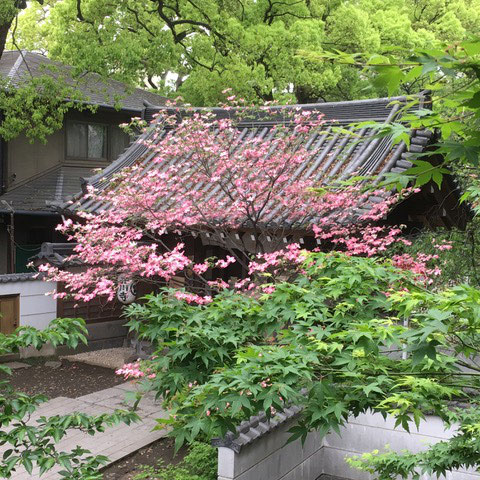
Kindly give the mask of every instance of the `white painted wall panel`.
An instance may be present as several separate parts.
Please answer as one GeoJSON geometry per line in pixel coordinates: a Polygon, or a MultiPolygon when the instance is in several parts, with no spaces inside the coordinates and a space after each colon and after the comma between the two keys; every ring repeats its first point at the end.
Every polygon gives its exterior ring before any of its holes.
{"type": "MultiPolygon", "coordinates": [[[[407,449],[413,452],[421,451],[429,445],[448,438],[454,433],[454,429],[445,430],[442,421],[436,416],[427,416],[418,429],[412,424],[410,434],[401,428],[394,428],[394,418],[388,417],[385,421],[380,414],[365,414],[352,419],[341,431],[341,435],[329,434],[322,440],[314,433],[310,433],[303,448],[300,441],[285,444],[289,436],[288,429],[294,424],[290,421],[244,447],[239,454],[227,448],[219,448],[218,457],[218,480],[314,480],[325,475],[347,480],[371,480],[373,477],[367,473],[352,469],[347,464],[345,459],[353,455],[357,455],[377,449],[383,452],[388,444],[390,450],[399,451],[407,449]]],[[[447,474],[446,480],[480,480],[480,474],[470,470],[460,470],[447,474]]],[[[425,475],[421,480],[432,480],[429,475],[425,475]]]]}
{"type": "Polygon", "coordinates": [[[23,299],[23,308],[21,312],[21,316],[25,318],[38,315],[41,313],[56,313],[56,301],[52,301],[52,297],[43,293],[35,295],[29,296],[24,296],[20,298],[23,299]]]}
{"type": "Polygon", "coordinates": [[[292,423],[286,423],[274,431],[263,436],[249,445],[244,446],[239,455],[228,448],[219,448],[219,459],[218,466],[219,480],[316,480],[321,472],[323,455],[322,440],[315,434],[309,434],[303,445],[299,442],[286,443],[291,434],[287,432],[292,423]]]}
{"type": "Polygon", "coordinates": [[[0,295],[9,294],[4,292],[14,291],[18,294],[28,297],[33,296],[43,295],[46,293],[53,291],[56,287],[56,282],[46,282],[42,280],[27,280],[25,281],[0,283],[0,295]]]}
{"type": "Polygon", "coordinates": [[[21,316],[20,322],[20,326],[30,326],[42,330],[46,328],[52,320],[57,317],[56,312],[40,313],[35,315],[25,316],[21,316]]]}
{"type": "MultiPolygon", "coordinates": [[[[394,428],[394,419],[388,416],[386,420],[379,414],[368,413],[351,419],[349,423],[341,430],[341,436],[334,433],[328,435],[324,440],[324,472],[332,475],[354,480],[368,480],[374,477],[349,468],[345,461],[346,457],[376,450],[384,451],[387,444],[392,451],[408,450],[414,452],[425,450],[429,445],[450,438],[456,429],[445,430],[443,423],[437,416],[426,416],[426,420],[421,421],[419,429],[412,423],[410,427],[410,434],[400,427],[394,428]]],[[[472,471],[461,470],[447,475],[447,480],[480,480],[480,474],[472,471]]],[[[423,476],[423,480],[430,480],[429,476],[423,476]]]]}
{"type": "Polygon", "coordinates": [[[51,320],[56,319],[57,302],[50,295],[45,295],[54,290],[57,285],[53,282],[45,282],[41,280],[29,281],[0,283],[0,296],[7,295],[20,295],[20,326],[31,326],[39,329],[43,329],[47,327],[51,320]]]}

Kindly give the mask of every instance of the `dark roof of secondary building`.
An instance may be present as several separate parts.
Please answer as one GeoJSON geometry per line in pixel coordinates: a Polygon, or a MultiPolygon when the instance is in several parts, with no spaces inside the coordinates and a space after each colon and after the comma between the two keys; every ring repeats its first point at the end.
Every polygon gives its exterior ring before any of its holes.
{"type": "Polygon", "coordinates": [[[58,207],[61,205],[69,198],[80,190],[85,177],[91,176],[93,169],[85,167],[64,166],[60,165],[35,177],[3,194],[0,198],[0,211],[5,212],[11,211],[19,213],[22,212],[43,212],[58,213],[58,207]]]}
{"type": "Polygon", "coordinates": [[[217,438],[212,441],[212,445],[216,447],[222,447],[229,448],[239,454],[243,447],[251,444],[266,435],[272,432],[281,426],[297,417],[301,413],[302,408],[296,405],[292,405],[281,412],[277,412],[271,419],[267,419],[265,413],[263,412],[257,416],[253,416],[248,420],[244,421],[237,427],[235,432],[229,432],[222,438],[217,438]]]}
{"type": "Polygon", "coordinates": [[[61,79],[78,90],[85,99],[85,103],[111,108],[120,108],[127,111],[139,113],[143,111],[146,103],[158,105],[165,105],[167,98],[139,88],[130,88],[123,83],[112,79],[105,80],[98,74],[90,73],[81,76],[77,79],[72,78],[72,67],[51,60],[41,54],[27,51],[5,51],[0,60],[0,76],[8,80],[16,88],[32,76],[39,77],[46,75],[61,79]]]}
{"type": "MultiPolygon", "coordinates": [[[[337,179],[346,179],[352,174],[376,177],[378,183],[386,172],[403,172],[413,165],[408,159],[411,153],[422,152],[431,141],[432,133],[428,131],[412,131],[410,149],[402,142],[394,146],[390,137],[378,138],[370,127],[366,127],[356,132],[360,139],[354,142],[348,136],[334,131],[334,126],[341,126],[349,129],[351,124],[369,120],[387,123],[396,120],[401,106],[407,102],[406,97],[299,105],[273,108],[273,115],[260,115],[251,120],[246,120],[238,125],[242,134],[240,138],[251,138],[255,136],[266,136],[273,125],[283,122],[282,109],[293,109],[312,110],[323,114],[325,119],[324,132],[305,139],[305,144],[312,154],[305,164],[298,167],[296,175],[301,178],[314,178],[321,184],[337,179]]],[[[155,134],[154,130],[150,129],[140,137],[115,161],[98,174],[86,179],[87,183],[100,191],[108,187],[113,177],[123,169],[137,163],[141,164],[146,174],[152,167],[160,168],[153,158],[159,154],[144,144],[156,144],[162,141],[163,136],[155,134]]],[[[101,210],[106,206],[85,198],[79,193],[72,204],[65,206],[66,211],[86,210],[93,213],[101,210]]],[[[161,107],[148,107],[144,118],[152,118],[154,113],[160,111],[161,107]]],[[[230,115],[232,112],[217,108],[211,110],[219,117],[230,115]]],[[[423,108],[424,97],[421,97],[419,108],[423,108]]],[[[379,202],[378,198],[371,197],[372,202],[379,202]]],[[[182,110],[171,110],[176,113],[182,114],[182,110]]],[[[367,206],[363,211],[369,211],[367,206]]]]}
{"type": "Polygon", "coordinates": [[[78,260],[67,260],[70,256],[74,254],[74,249],[77,244],[75,243],[56,243],[44,242],[41,246],[41,251],[30,259],[35,265],[46,263],[59,267],[72,266],[77,266],[82,265],[82,262],[78,260]]]}
{"type": "Polygon", "coordinates": [[[11,283],[16,282],[33,281],[38,279],[42,279],[42,274],[31,272],[33,273],[25,273],[3,274],[0,275],[0,283],[11,283]]]}

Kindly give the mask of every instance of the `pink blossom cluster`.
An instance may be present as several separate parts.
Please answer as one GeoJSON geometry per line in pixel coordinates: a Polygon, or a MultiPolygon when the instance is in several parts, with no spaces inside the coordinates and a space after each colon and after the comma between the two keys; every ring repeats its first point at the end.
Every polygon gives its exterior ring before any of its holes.
{"type": "Polygon", "coordinates": [[[225,269],[230,265],[236,262],[235,256],[227,255],[225,259],[219,259],[216,261],[211,260],[213,259],[208,259],[201,263],[193,264],[192,269],[197,275],[201,275],[205,273],[210,268],[216,268],[225,269]]]}
{"type": "Polygon", "coordinates": [[[262,285],[261,288],[264,293],[269,294],[270,294],[274,293],[276,289],[274,285],[262,285]]]}
{"type": "Polygon", "coordinates": [[[419,192],[418,188],[407,188],[398,194],[387,196],[385,191],[361,192],[359,187],[351,186],[336,194],[329,194],[325,197],[327,209],[324,216],[317,221],[313,228],[316,238],[324,244],[333,246],[342,249],[349,255],[373,256],[384,253],[393,243],[401,243],[405,245],[411,245],[410,241],[401,236],[402,226],[377,225],[377,222],[385,218],[392,205],[414,193],[419,192]],[[366,205],[370,206],[366,212],[358,216],[357,221],[352,221],[352,217],[360,205],[366,205]],[[373,197],[384,200],[373,203],[369,199],[373,197]]]}
{"type": "Polygon", "coordinates": [[[174,295],[179,300],[183,300],[187,302],[187,303],[191,303],[201,305],[205,305],[212,302],[212,297],[207,295],[205,296],[201,296],[193,293],[181,291],[176,291],[174,295]]]}
{"type": "Polygon", "coordinates": [[[205,261],[205,262],[193,265],[192,269],[197,275],[201,275],[205,273],[210,267],[210,265],[208,261],[205,261]]]}
{"type": "Polygon", "coordinates": [[[249,275],[263,273],[273,269],[274,274],[278,272],[278,267],[287,263],[296,266],[302,263],[305,259],[305,251],[301,249],[300,244],[294,243],[289,245],[285,248],[271,253],[258,254],[256,260],[249,263],[249,275]]]}
{"type": "Polygon", "coordinates": [[[260,382],[260,386],[263,388],[266,388],[272,386],[272,382],[271,384],[270,378],[266,378],[268,379],[263,380],[260,382]]]}
{"type": "Polygon", "coordinates": [[[230,286],[227,282],[220,278],[215,280],[206,282],[208,285],[215,290],[219,291],[222,290],[229,288],[230,286]]]}
{"type": "Polygon", "coordinates": [[[222,259],[218,260],[215,266],[218,268],[222,268],[222,269],[226,268],[231,264],[236,262],[236,261],[235,257],[227,255],[226,258],[227,259],[222,259]]]}
{"type": "Polygon", "coordinates": [[[452,249],[453,247],[453,245],[451,241],[447,241],[445,240],[440,243],[437,242],[435,238],[433,238],[432,241],[433,246],[438,250],[441,251],[447,251],[452,249]]]}
{"type": "Polygon", "coordinates": [[[419,279],[428,284],[433,283],[433,277],[441,275],[442,271],[437,265],[429,266],[430,262],[439,258],[438,255],[430,255],[419,253],[415,257],[409,254],[395,255],[392,258],[393,265],[400,269],[412,271],[419,279]]]}
{"type": "Polygon", "coordinates": [[[412,242],[400,236],[401,232],[401,227],[396,227],[372,225],[364,225],[361,229],[357,226],[341,226],[327,230],[323,230],[317,226],[313,227],[317,238],[324,240],[338,246],[343,246],[345,251],[349,255],[360,255],[373,256],[386,251],[392,244],[399,242],[408,245],[412,242]]]}
{"type": "Polygon", "coordinates": [[[136,362],[125,364],[120,368],[115,371],[116,374],[124,376],[125,380],[134,378],[135,379],[139,379],[145,377],[149,379],[154,379],[156,376],[156,374],[151,372],[151,369],[147,368],[144,372],[139,361],[136,362]]]}

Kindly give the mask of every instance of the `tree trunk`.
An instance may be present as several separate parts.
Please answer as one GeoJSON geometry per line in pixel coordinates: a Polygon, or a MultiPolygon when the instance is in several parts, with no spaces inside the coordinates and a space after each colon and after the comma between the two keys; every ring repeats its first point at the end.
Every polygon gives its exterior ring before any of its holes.
{"type": "MultiPolygon", "coordinates": [[[[4,51],[8,33],[10,29],[18,11],[25,9],[27,6],[27,0],[0,0],[2,3],[7,1],[11,4],[11,8],[6,8],[4,11],[4,15],[0,19],[0,60],[2,56],[4,51]]],[[[43,5],[44,0],[37,0],[37,2],[43,5]]]]}
{"type": "Polygon", "coordinates": [[[315,103],[319,101],[319,96],[314,94],[310,88],[300,85],[295,85],[294,89],[294,93],[297,99],[297,103],[300,104],[315,103]]]}
{"type": "Polygon", "coordinates": [[[4,51],[7,37],[9,30],[13,21],[13,17],[9,22],[2,23],[0,26],[0,60],[2,56],[4,51]]]}

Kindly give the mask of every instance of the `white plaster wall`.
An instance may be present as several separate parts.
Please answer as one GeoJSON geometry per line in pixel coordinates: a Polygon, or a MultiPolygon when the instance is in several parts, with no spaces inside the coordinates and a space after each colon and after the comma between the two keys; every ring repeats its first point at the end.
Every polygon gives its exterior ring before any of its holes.
{"type": "MultiPolygon", "coordinates": [[[[293,423],[288,423],[264,436],[243,448],[239,454],[228,448],[219,448],[218,457],[218,480],[318,480],[324,475],[347,480],[370,480],[375,478],[367,473],[350,468],[345,461],[346,457],[376,450],[384,451],[387,445],[394,451],[408,450],[415,452],[425,449],[431,444],[448,438],[454,433],[454,429],[446,431],[439,417],[429,416],[420,425],[419,430],[412,424],[409,433],[401,428],[394,428],[394,419],[389,417],[385,421],[380,414],[369,413],[350,419],[349,423],[341,430],[341,435],[329,434],[321,441],[315,433],[310,433],[304,446],[298,441],[286,444],[289,429],[293,423]]],[[[447,475],[445,480],[480,480],[480,472],[461,470],[447,475]]],[[[425,474],[421,480],[433,480],[431,476],[425,474]]]]}
{"type": "Polygon", "coordinates": [[[289,436],[288,430],[292,424],[288,422],[274,431],[262,437],[250,445],[244,446],[239,455],[229,448],[219,448],[218,457],[218,480],[316,480],[322,467],[323,459],[323,453],[322,442],[316,434],[310,434],[303,445],[299,441],[287,443],[289,436]]]}
{"type": "Polygon", "coordinates": [[[57,301],[46,293],[54,291],[56,287],[56,283],[52,282],[45,282],[41,280],[28,280],[30,281],[0,283],[0,296],[7,295],[20,295],[20,303],[19,307],[20,319],[20,326],[31,326],[40,329],[45,329],[51,321],[57,317],[57,301]]]}
{"type": "MultiPolygon", "coordinates": [[[[395,420],[389,416],[385,421],[381,415],[368,413],[351,419],[347,425],[341,430],[341,436],[333,433],[328,435],[323,441],[324,449],[323,471],[328,474],[351,480],[369,480],[375,477],[351,468],[345,462],[346,457],[376,450],[385,451],[387,444],[392,451],[408,450],[414,452],[425,450],[429,445],[449,438],[454,433],[454,429],[445,430],[442,421],[436,416],[427,416],[425,421],[421,422],[418,431],[414,424],[410,424],[410,434],[400,427],[394,428],[395,420]]],[[[480,480],[480,474],[473,471],[460,470],[446,475],[446,480],[480,480]]],[[[424,475],[422,480],[431,480],[432,476],[424,475]]]]}

